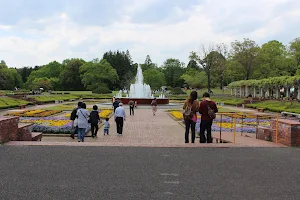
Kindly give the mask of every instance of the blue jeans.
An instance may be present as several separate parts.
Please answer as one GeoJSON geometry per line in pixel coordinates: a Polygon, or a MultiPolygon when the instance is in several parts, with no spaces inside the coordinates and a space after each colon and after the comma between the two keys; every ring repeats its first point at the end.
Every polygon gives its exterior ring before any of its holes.
{"type": "Polygon", "coordinates": [[[84,142],[85,132],[85,128],[78,128],[78,141],[80,141],[84,142]]]}

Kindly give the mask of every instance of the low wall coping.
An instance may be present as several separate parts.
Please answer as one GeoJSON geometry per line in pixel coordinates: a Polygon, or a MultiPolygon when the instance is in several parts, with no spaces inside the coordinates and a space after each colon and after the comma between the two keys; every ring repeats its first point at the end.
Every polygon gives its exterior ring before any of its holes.
{"type": "MultiPolygon", "coordinates": [[[[279,119],[278,122],[281,123],[285,124],[292,125],[300,126],[300,122],[298,122],[294,120],[283,119],[279,119]]],[[[276,121],[275,119],[274,121],[276,121]]]]}

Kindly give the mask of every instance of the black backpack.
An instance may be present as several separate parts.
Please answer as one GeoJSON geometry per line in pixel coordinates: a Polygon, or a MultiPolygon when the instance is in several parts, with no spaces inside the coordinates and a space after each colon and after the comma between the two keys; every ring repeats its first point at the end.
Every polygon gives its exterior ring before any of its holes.
{"type": "Polygon", "coordinates": [[[77,108],[73,109],[73,110],[70,116],[70,120],[75,120],[77,116],[76,116],[78,108],[77,108]]]}

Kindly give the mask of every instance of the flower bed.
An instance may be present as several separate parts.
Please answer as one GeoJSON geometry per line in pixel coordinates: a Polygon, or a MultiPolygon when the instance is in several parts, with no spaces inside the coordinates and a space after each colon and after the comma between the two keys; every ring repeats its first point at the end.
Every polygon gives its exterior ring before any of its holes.
{"type": "MultiPolygon", "coordinates": [[[[113,109],[102,109],[104,110],[99,110],[99,117],[103,119],[105,118],[109,118],[113,111],[113,109]]],[[[66,118],[70,118],[70,114],[71,113],[65,115],[66,118]]]]}
{"type": "MultiPolygon", "coordinates": [[[[256,133],[256,130],[257,120],[255,115],[243,115],[243,119],[241,115],[237,114],[236,117],[236,131],[238,132],[251,133],[256,133]]],[[[216,118],[212,126],[212,131],[220,131],[220,127],[222,132],[233,132],[234,130],[234,118],[233,120],[234,115],[227,115],[229,116],[223,115],[222,120],[222,124],[221,122],[221,118],[219,117],[216,118]]],[[[174,110],[169,113],[177,120],[183,120],[183,116],[182,112],[174,110]]],[[[260,126],[270,126],[270,118],[262,118],[260,117],[258,121],[260,126]]],[[[200,130],[201,116],[198,116],[198,120],[196,126],[196,131],[200,133],[200,130]]]]}
{"type": "Polygon", "coordinates": [[[70,120],[66,120],[65,118],[51,117],[38,117],[40,118],[32,117],[20,117],[20,122],[23,123],[34,123],[32,132],[54,133],[71,133],[72,131],[72,121],[70,120]]]}
{"type": "Polygon", "coordinates": [[[27,117],[46,117],[56,114],[60,113],[63,111],[41,110],[29,110],[25,111],[19,112],[13,112],[6,115],[12,116],[27,117]]]}

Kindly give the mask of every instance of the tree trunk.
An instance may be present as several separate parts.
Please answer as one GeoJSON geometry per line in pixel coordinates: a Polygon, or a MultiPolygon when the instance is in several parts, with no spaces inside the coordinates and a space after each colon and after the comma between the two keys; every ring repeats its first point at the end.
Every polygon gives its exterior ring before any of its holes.
{"type": "Polygon", "coordinates": [[[223,75],[221,75],[220,78],[220,88],[222,91],[223,87],[223,75]]]}
{"type": "Polygon", "coordinates": [[[211,91],[211,84],[210,73],[207,73],[208,81],[208,93],[212,92],[211,91]]]}

